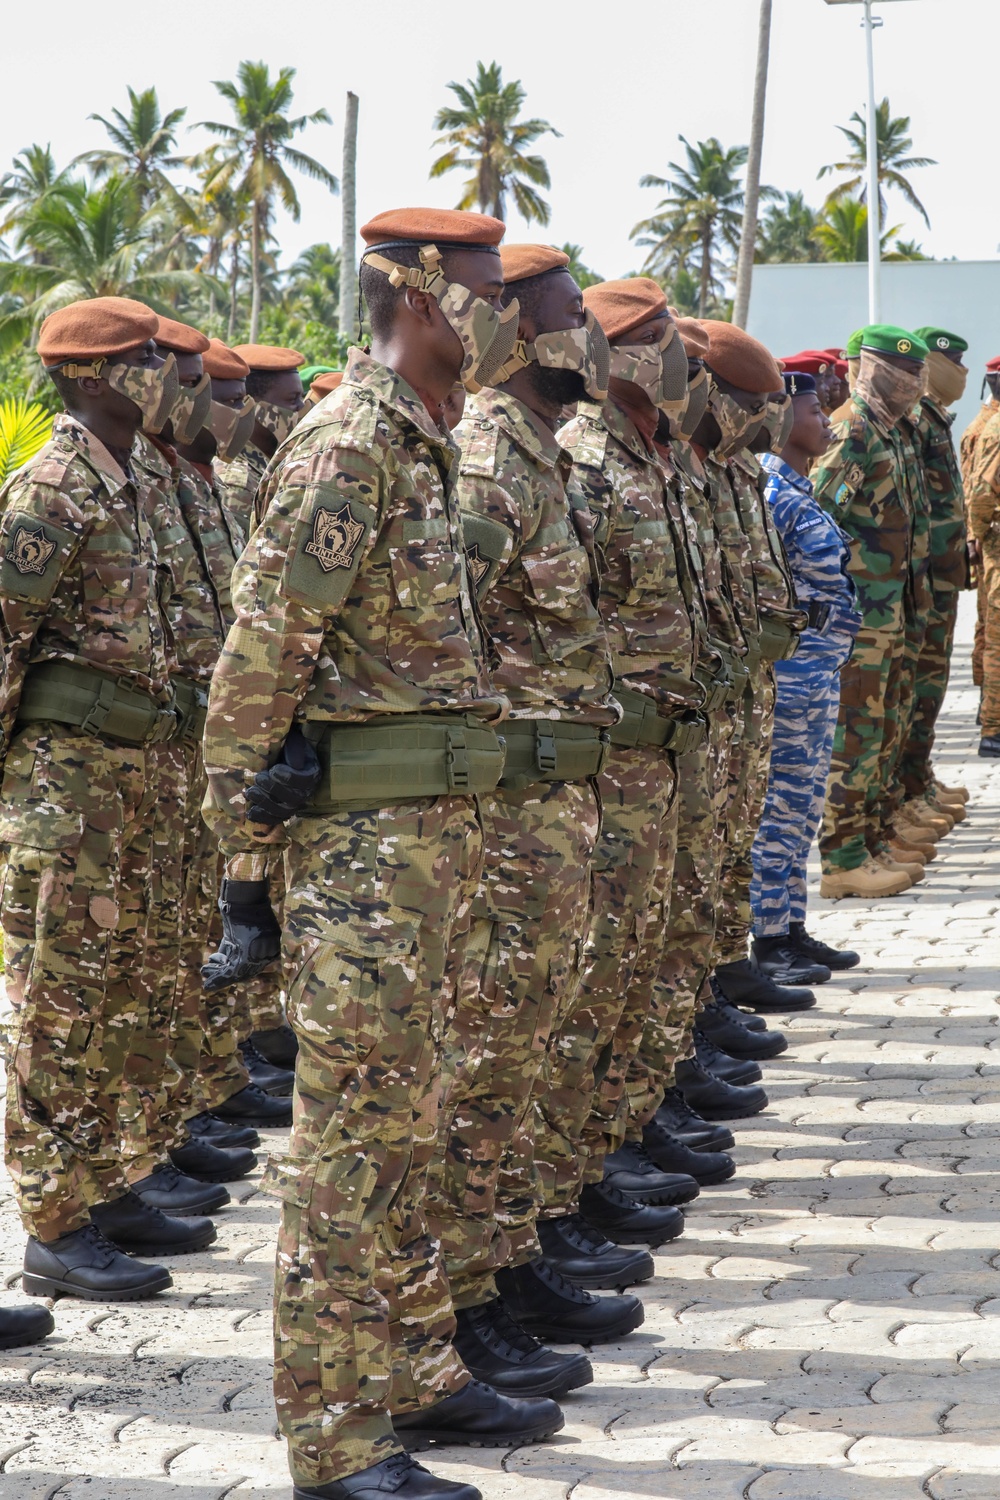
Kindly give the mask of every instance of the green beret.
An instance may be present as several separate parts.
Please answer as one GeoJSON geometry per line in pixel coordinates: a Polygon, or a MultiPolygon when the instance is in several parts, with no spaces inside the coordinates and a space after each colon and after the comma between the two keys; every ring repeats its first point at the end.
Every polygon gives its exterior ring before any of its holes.
{"type": "Polygon", "coordinates": [[[860,347],[878,353],[905,357],[921,363],[929,352],[926,342],[915,334],[904,329],[889,324],[875,324],[866,326],[862,331],[860,347]]]}
{"type": "Polygon", "coordinates": [[[846,345],[845,352],[847,359],[856,359],[860,357],[860,353],[864,329],[857,329],[850,336],[846,345]]]}
{"type": "Polygon", "coordinates": [[[967,351],[969,346],[967,341],[958,335],[937,327],[928,326],[915,330],[917,336],[922,339],[931,351],[935,350],[945,353],[952,351],[961,353],[967,351]]]}
{"type": "Polygon", "coordinates": [[[331,373],[337,371],[340,367],[323,364],[313,364],[302,368],[299,372],[304,387],[308,387],[317,376],[324,373],[331,373]]]}

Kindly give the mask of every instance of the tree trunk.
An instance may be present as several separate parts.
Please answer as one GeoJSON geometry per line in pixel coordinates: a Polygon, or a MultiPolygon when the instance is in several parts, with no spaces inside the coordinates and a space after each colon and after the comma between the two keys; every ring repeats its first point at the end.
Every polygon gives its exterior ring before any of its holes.
{"type": "Polygon", "coordinates": [[[249,342],[254,344],[258,341],[261,295],[260,234],[260,203],[255,199],[252,205],[251,224],[251,273],[252,285],[249,342]]]}
{"type": "Polygon", "coordinates": [[[698,314],[699,318],[706,317],[711,280],[712,258],[712,232],[711,225],[707,224],[703,232],[702,239],[702,259],[699,292],[699,301],[698,314]]]}
{"type": "Polygon", "coordinates": [[[235,342],[239,272],[239,253],[240,243],[237,235],[234,239],[232,249],[229,282],[230,300],[227,336],[227,342],[230,346],[235,342]]]}
{"type": "Polygon", "coordinates": [[[350,339],[355,336],[357,288],[356,261],[356,174],[358,95],[348,90],[344,130],[341,189],[342,207],[342,230],[340,276],[339,330],[343,338],[350,339]]]}
{"type": "Polygon", "coordinates": [[[748,317],[757,229],[761,165],[764,128],[772,0],[761,0],[759,20],[758,45],[745,190],[745,200],[735,284],[733,323],[740,328],[745,328],[748,317]]]}

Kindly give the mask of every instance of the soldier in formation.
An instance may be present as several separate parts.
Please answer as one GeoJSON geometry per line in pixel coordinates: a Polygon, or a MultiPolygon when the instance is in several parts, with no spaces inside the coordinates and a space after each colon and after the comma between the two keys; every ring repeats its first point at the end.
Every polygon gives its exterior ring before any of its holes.
{"type": "MultiPolygon", "coordinates": [[[[171,1283],[159,1259],[210,1245],[229,1182],[254,1168],[258,1128],[293,1127],[264,1184],[281,1202],[275,1295],[275,1393],[297,1500],[476,1500],[473,1486],[437,1480],[410,1455],[436,1443],[511,1445],[541,1440],[563,1426],[558,1398],[594,1379],[580,1346],[625,1338],[643,1319],[633,1288],[655,1274],[651,1250],[683,1233],[682,1205],[733,1174],[731,1122],[767,1107],[759,1064],[786,1046],[762,1017],[815,1005],[811,986],[859,959],[814,941],[806,927],[804,861],[826,799],[824,888],[878,895],[911,886],[963,799],[936,781],[928,758],[944,688],[964,549],[962,493],[948,434],[965,343],[943,330],[863,329],[851,351],[856,388],[845,421],[830,433],[836,352],[803,350],[795,373],[738,328],[674,316],[658,283],[639,277],[579,290],[560,250],[502,243],[503,224],[476,213],[400,209],[369,222],[360,276],[372,337],[340,373],[267,345],[228,347],[125,298],[78,303],[46,320],[38,349],[65,406],[48,447],[6,485],[0,517],[0,604],[8,647],[2,704],[5,955],[16,1019],[8,1074],[7,1161],[26,1228],[25,1291],[111,1301],[153,1296],[171,1283]]],[[[0,1310],[0,1346],[43,1339],[52,1315],[25,1307],[0,1310]]]]}

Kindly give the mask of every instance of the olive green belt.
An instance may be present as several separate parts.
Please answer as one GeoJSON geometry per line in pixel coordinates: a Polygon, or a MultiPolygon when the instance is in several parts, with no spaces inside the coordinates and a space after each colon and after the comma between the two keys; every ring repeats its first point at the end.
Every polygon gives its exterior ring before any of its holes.
{"type": "Polygon", "coordinates": [[[208,695],[207,685],[200,684],[190,679],[175,676],[171,678],[175,707],[179,722],[178,734],[180,738],[200,741],[204,734],[207,713],[208,695]]]}
{"type": "Polygon", "coordinates": [[[147,693],[83,664],[54,660],[29,668],[18,709],[18,721],[47,720],[77,727],[90,734],[135,746],[169,740],[177,733],[178,720],[172,705],[164,706],[147,693]]]}
{"type": "Polygon", "coordinates": [[[302,726],[315,748],[322,768],[322,780],[306,811],[314,813],[379,806],[388,803],[449,794],[474,795],[496,788],[504,767],[504,745],[495,731],[473,715],[380,715],[359,725],[310,720],[302,726]]]}
{"type": "Polygon", "coordinates": [[[678,755],[688,753],[698,748],[705,740],[706,724],[701,714],[693,710],[685,710],[675,717],[667,717],[658,712],[656,702],[650,697],[616,683],[613,692],[625,711],[622,720],[610,730],[611,742],[616,745],[632,747],[651,746],[669,750],[678,755]]]}
{"type": "Polygon", "coordinates": [[[606,760],[610,731],[594,725],[568,721],[519,719],[505,721],[501,729],[506,745],[506,760],[499,786],[510,789],[522,789],[537,782],[581,781],[599,773],[606,760]]]}
{"type": "Polygon", "coordinates": [[[780,617],[762,612],[760,618],[759,648],[761,659],[768,661],[790,659],[798,650],[802,632],[790,622],[780,617]]]}

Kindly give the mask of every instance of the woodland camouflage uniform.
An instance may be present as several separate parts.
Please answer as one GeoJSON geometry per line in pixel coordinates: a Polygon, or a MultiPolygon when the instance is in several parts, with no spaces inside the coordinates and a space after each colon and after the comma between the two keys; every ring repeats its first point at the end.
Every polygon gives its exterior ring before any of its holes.
{"type": "Polygon", "coordinates": [[[341,387],[302,421],[280,450],[267,482],[266,514],[236,569],[233,592],[236,619],[214,679],[206,734],[207,816],[221,842],[230,878],[253,880],[286,843],[285,960],[291,977],[287,1008],[300,1045],[288,1156],[271,1160],[265,1186],[282,1201],[276,1274],[275,1401],[295,1480],[314,1486],[362,1470],[401,1449],[388,1413],[427,1405],[461,1388],[470,1377],[450,1345],[455,1321],[439,1257],[407,1180],[418,1112],[433,1077],[441,1034],[446,951],[480,877],[483,841],[475,799],[458,787],[495,784],[502,764],[499,742],[484,721],[501,715],[506,704],[489,686],[466,573],[460,521],[448,489],[453,450],[417,395],[395,373],[355,348],[341,387]],[[309,810],[261,844],[242,822],[245,780],[274,761],[297,715],[329,770],[309,810]],[[366,776],[377,754],[396,756],[391,792],[341,803],[350,747],[360,738],[366,776]],[[449,792],[420,795],[418,743],[446,744],[449,792]]]}

